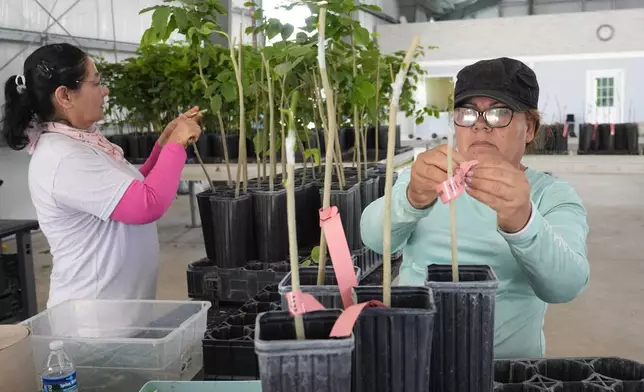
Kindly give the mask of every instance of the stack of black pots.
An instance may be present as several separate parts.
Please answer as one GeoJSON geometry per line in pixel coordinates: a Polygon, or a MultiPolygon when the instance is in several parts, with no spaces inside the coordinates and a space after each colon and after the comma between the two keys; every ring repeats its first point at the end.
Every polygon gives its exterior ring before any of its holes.
{"type": "Polygon", "coordinates": [[[606,154],[629,155],[639,155],[639,133],[638,124],[634,123],[610,124],[592,124],[586,123],[580,125],[578,154],[606,154]]]}

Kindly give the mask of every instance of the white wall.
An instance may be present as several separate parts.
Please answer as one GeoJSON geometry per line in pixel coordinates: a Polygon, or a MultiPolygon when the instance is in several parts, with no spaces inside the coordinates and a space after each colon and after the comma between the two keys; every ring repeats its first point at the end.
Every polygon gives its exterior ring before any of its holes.
{"type": "Polygon", "coordinates": [[[407,49],[413,35],[420,35],[422,45],[431,45],[438,46],[437,50],[427,51],[425,58],[420,61],[434,61],[472,60],[503,56],[528,56],[636,51],[644,51],[644,9],[592,12],[514,17],[475,19],[405,24],[379,25],[381,49],[387,52],[407,49]],[[603,24],[611,24],[615,30],[614,38],[607,42],[600,41],[596,35],[597,28],[603,24]]]}

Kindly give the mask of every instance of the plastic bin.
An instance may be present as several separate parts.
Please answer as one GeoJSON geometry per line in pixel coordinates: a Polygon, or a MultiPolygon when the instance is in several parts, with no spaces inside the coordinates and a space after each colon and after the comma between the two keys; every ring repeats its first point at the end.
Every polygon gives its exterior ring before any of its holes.
{"type": "Polygon", "coordinates": [[[152,381],[145,384],[138,392],[261,392],[261,381],[203,381],[199,382],[181,381],[177,382],[167,381],[152,381]]]}
{"type": "Polygon", "coordinates": [[[202,369],[203,355],[201,344],[206,328],[208,308],[212,305],[208,302],[188,301],[117,300],[71,300],[49,309],[21,323],[31,328],[34,365],[39,375],[49,352],[48,346],[51,341],[62,340],[68,353],[76,365],[79,389],[83,391],[135,391],[151,380],[190,380],[202,369]]]}

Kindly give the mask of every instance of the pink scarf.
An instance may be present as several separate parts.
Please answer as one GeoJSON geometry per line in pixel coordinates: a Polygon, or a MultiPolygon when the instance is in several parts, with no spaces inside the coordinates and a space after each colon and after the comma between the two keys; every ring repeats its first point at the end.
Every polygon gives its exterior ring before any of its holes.
{"type": "Polygon", "coordinates": [[[29,143],[27,147],[28,154],[33,154],[37,143],[41,135],[45,132],[49,132],[62,134],[95,147],[104,152],[117,161],[121,163],[124,159],[123,149],[117,145],[110,142],[98,129],[95,125],[86,130],[77,129],[61,123],[53,122],[47,122],[38,127],[30,128],[27,132],[29,143]]]}

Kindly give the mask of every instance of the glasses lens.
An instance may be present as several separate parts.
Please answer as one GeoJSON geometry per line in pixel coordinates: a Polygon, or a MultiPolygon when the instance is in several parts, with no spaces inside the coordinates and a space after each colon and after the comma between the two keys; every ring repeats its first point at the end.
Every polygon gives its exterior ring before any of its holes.
{"type": "Polygon", "coordinates": [[[513,113],[511,109],[507,108],[494,108],[489,110],[485,114],[485,118],[488,124],[492,127],[503,127],[507,126],[511,122],[513,113]]]}
{"type": "Polygon", "coordinates": [[[454,115],[454,121],[457,125],[465,127],[469,127],[476,123],[478,116],[478,114],[476,110],[469,108],[455,108],[454,115]]]}

